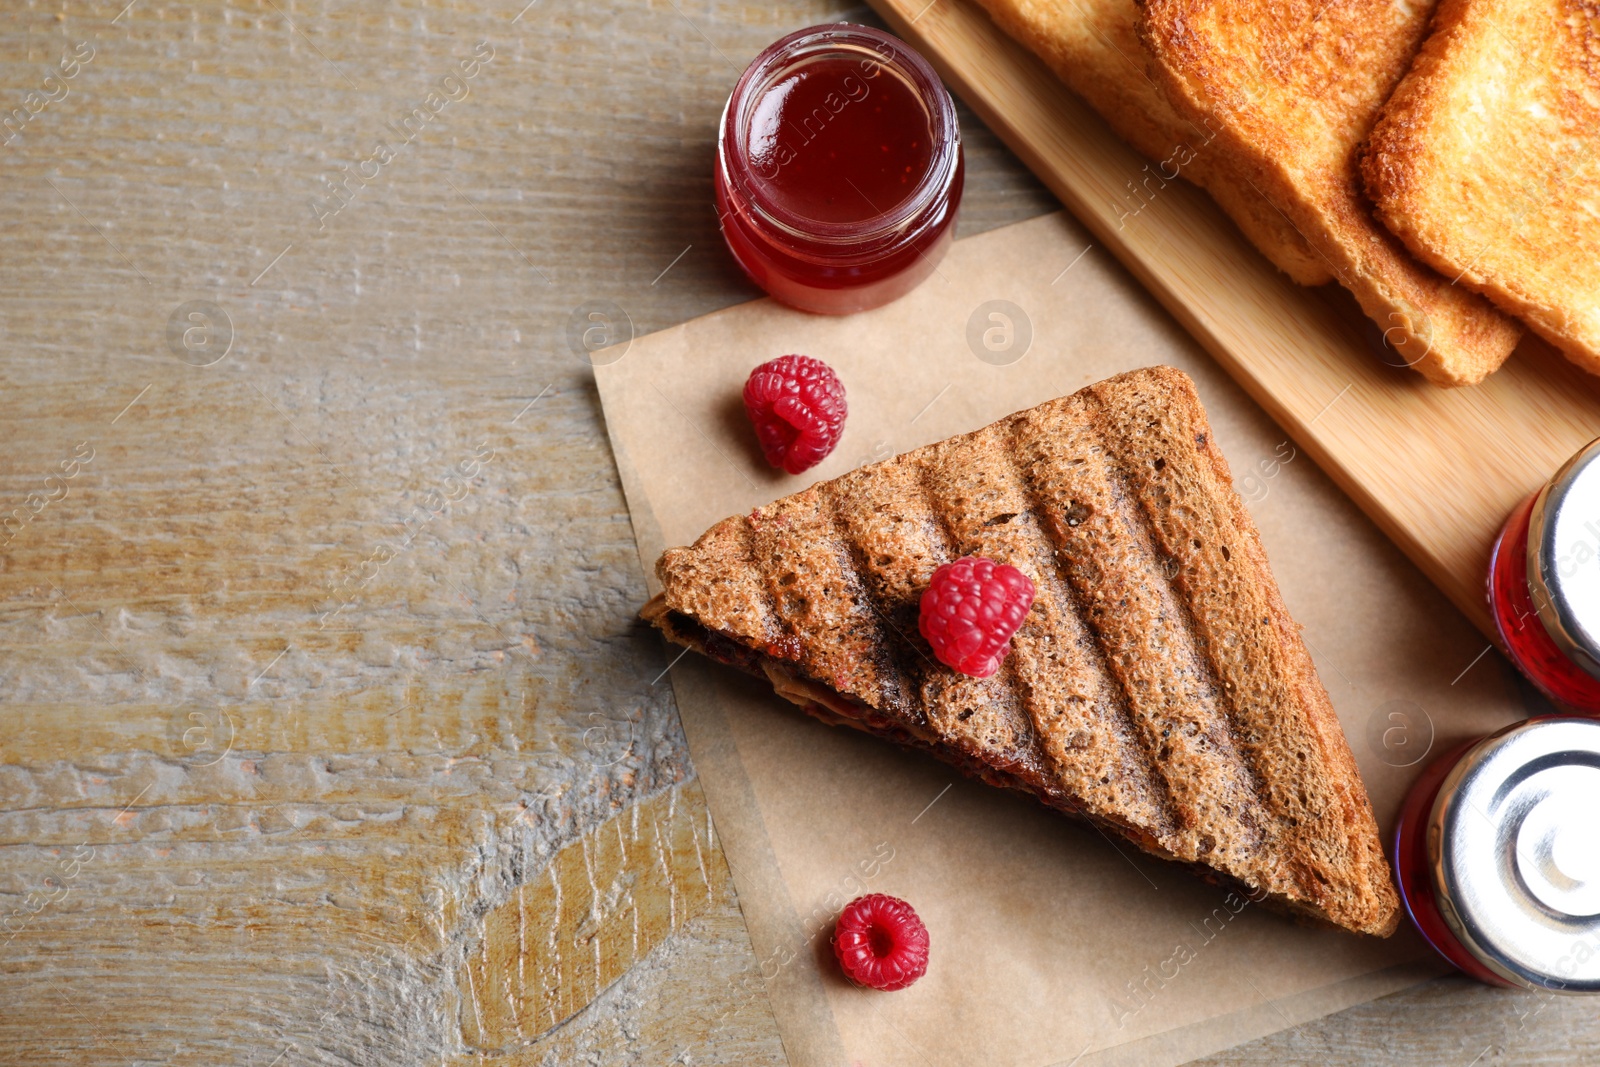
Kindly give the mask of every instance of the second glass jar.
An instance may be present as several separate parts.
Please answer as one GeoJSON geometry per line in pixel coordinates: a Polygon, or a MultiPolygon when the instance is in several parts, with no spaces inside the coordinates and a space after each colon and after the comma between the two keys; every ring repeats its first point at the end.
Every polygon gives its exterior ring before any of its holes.
{"type": "Polygon", "coordinates": [[[1492,549],[1488,579],[1488,601],[1501,641],[1514,664],[1549,697],[1573,710],[1600,716],[1600,443],[1597,439],[1568,461],[1545,486],[1522,502],[1510,515],[1492,549]]]}

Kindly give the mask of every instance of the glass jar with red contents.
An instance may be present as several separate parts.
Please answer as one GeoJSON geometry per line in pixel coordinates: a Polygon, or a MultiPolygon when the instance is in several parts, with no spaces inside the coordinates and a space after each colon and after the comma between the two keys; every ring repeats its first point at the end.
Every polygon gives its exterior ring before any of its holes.
{"type": "Polygon", "coordinates": [[[1550,698],[1578,711],[1600,715],[1600,461],[1600,443],[1597,439],[1568,461],[1544,487],[1521,503],[1510,516],[1493,546],[1488,579],[1489,603],[1501,641],[1513,662],[1550,698]]]}
{"type": "Polygon", "coordinates": [[[769,46],[744,71],[728,100],[720,125],[715,175],[716,202],[722,233],[736,260],[753,281],[779,301],[810,312],[842,314],[879,306],[904,295],[933,272],[950,244],[963,184],[963,161],[957,117],[952,100],[927,62],[904,42],[870,27],[840,24],[798,30],[769,46]]]}
{"type": "Polygon", "coordinates": [[[1445,754],[1420,776],[1404,803],[1393,841],[1393,859],[1403,904],[1421,933],[1443,957],[1467,974],[1487,983],[1562,993],[1600,992],[1600,819],[1600,723],[1586,718],[1547,717],[1523,722],[1445,754]]]}

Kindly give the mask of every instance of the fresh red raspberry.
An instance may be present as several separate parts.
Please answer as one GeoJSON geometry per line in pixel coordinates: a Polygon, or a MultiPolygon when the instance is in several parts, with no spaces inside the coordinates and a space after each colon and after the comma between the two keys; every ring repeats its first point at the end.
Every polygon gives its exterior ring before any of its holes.
{"type": "Polygon", "coordinates": [[[754,368],[743,389],[743,401],[768,463],[796,475],[816,465],[832,451],[841,437],[847,409],[844,387],[829,365],[806,355],[785,355],[754,368]]]}
{"type": "Polygon", "coordinates": [[[1019,569],[981,557],[967,556],[937,568],[920,600],[919,630],[941,662],[965,674],[982,678],[995,674],[1009,649],[1010,640],[1027,616],[1035,596],[1035,586],[1019,569]]]}
{"type": "Polygon", "coordinates": [[[832,943],[842,970],[851,981],[879,990],[890,991],[906,988],[927,972],[930,935],[910,904],[895,897],[876,893],[857,898],[846,906],[838,919],[832,943]]]}

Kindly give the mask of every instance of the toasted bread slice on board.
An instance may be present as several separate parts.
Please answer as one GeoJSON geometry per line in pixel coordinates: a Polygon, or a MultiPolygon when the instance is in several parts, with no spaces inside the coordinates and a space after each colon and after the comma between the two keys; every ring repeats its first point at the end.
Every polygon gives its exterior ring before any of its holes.
{"type": "Polygon", "coordinates": [[[1328,263],[1336,279],[1350,291],[1401,357],[1431,380],[1444,386],[1477,383],[1498,367],[1517,344],[1521,329],[1479,296],[1418,262],[1375,218],[1361,188],[1357,154],[1394,86],[1403,76],[1425,33],[1432,3],[1398,4],[1385,0],[1145,0],[1138,30],[1151,56],[1150,71],[1178,113],[1216,133],[1215,145],[1286,217],[1328,263]]]}
{"type": "Polygon", "coordinates": [[[1600,6],[1568,0],[1444,0],[1418,58],[1385,107],[1362,160],[1366,186],[1384,223],[1422,260],[1484,294],[1591,372],[1600,373],[1600,156],[1600,6]]]}
{"type": "Polygon", "coordinates": [[[1157,367],[1125,374],[971,432],[855,471],[713,526],[691,547],[669,549],[656,564],[663,591],[641,613],[673,640],[770,680],[776,691],[816,716],[929,752],[992,784],[1019,789],[1158,855],[1207,869],[1290,911],[1364,933],[1387,935],[1396,927],[1398,900],[1356,764],[1294,621],[1290,618],[1190,379],[1177,370],[1157,367]],[[1034,580],[1038,596],[998,674],[980,680],[938,664],[918,630],[919,598],[937,565],[973,553],[1015,566],[1034,580]]]}
{"type": "Polygon", "coordinates": [[[1333,280],[1331,270],[1286,219],[1231,166],[1227,157],[1213,149],[1210,132],[1178,116],[1145,71],[1145,54],[1136,32],[1137,6],[1135,0],[978,0],[998,26],[1041,58],[1054,73],[1101,115],[1114,132],[1152,162],[1141,173],[1131,176],[1123,193],[1122,221],[1138,214],[1166,183],[1182,177],[1204,188],[1252,244],[1275,265],[1301,285],[1318,285],[1333,280]]]}

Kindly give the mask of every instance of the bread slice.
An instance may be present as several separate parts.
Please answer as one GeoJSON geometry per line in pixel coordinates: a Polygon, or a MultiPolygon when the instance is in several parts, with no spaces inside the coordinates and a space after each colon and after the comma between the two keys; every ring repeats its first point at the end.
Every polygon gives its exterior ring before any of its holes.
{"type": "Polygon", "coordinates": [[[1363,174],[1381,219],[1416,255],[1450,277],[1484,294],[1591,372],[1600,373],[1600,148],[1600,10],[1595,5],[1555,0],[1444,0],[1418,58],[1383,110],[1363,158],[1363,174]]]}
{"type": "Polygon", "coordinates": [[[1390,93],[1405,72],[1425,33],[1432,2],[1401,4],[1383,0],[1145,0],[1138,31],[1150,54],[1151,73],[1179,114],[1216,132],[1215,146],[1306,238],[1406,362],[1439,385],[1478,383],[1502,363],[1519,341],[1520,329],[1479,296],[1416,261],[1374,217],[1361,189],[1357,154],[1390,93]]]}
{"type": "Polygon", "coordinates": [[[1041,58],[1052,71],[1104,118],[1114,132],[1151,161],[1142,172],[1131,176],[1121,193],[1123,223],[1140,212],[1167,183],[1182,177],[1204,188],[1258,250],[1296,282],[1307,286],[1332,281],[1330,268],[1288,221],[1231,166],[1229,158],[1212,149],[1210,132],[1178,116],[1145,72],[1145,53],[1136,33],[1137,6],[1135,0],[978,0],[998,26],[1041,58]]]}
{"type": "Polygon", "coordinates": [[[992,784],[1023,790],[1163,858],[1182,861],[1284,907],[1359,932],[1388,935],[1397,924],[1397,899],[1362,782],[1336,716],[1280,594],[1189,378],[1160,366],[1125,374],[971,432],[855,471],[713,526],[691,547],[669,549],[656,564],[663,591],[641,613],[673,640],[770,680],[777,692],[816,716],[927,751],[992,784]],[[920,595],[937,565],[972,553],[1019,567],[1036,583],[1037,599],[998,675],[967,678],[936,662],[916,626],[920,595]]]}

